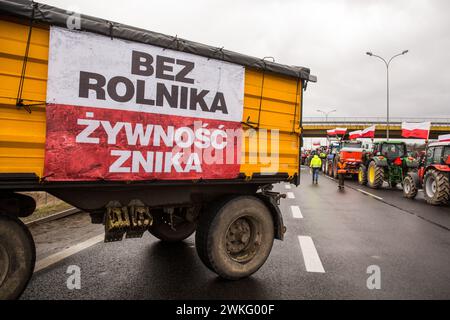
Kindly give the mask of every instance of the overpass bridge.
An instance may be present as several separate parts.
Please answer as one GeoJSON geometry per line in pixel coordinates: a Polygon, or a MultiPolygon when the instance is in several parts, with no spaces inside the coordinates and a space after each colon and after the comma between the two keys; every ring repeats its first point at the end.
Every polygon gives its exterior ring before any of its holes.
{"type": "MultiPolygon", "coordinates": [[[[373,125],[376,125],[375,138],[386,138],[386,118],[378,117],[329,117],[326,119],[323,117],[303,117],[302,125],[303,129],[303,137],[309,137],[313,138],[318,137],[326,137],[326,130],[333,129],[337,127],[347,128],[348,132],[356,130],[360,130],[373,125]]],[[[421,122],[430,121],[431,123],[430,139],[437,139],[438,135],[450,133],[450,117],[446,118],[404,118],[392,117],[390,120],[389,130],[390,128],[390,138],[401,138],[401,122],[421,122]]]]}

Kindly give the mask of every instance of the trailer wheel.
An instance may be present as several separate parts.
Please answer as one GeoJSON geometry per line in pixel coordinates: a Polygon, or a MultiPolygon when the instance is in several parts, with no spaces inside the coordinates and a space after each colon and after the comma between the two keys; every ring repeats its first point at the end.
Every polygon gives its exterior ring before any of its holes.
{"type": "Polygon", "coordinates": [[[154,236],[162,241],[167,242],[178,242],[184,240],[190,236],[195,232],[197,226],[195,222],[183,221],[177,223],[172,227],[169,223],[165,221],[162,215],[154,216],[154,220],[152,225],[149,229],[149,232],[154,236]]]}
{"type": "Polygon", "coordinates": [[[412,177],[409,173],[404,179],[403,182],[403,193],[404,197],[411,199],[414,199],[417,195],[418,191],[416,183],[416,181],[413,176],[412,177]]]}
{"type": "Polygon", "coordinates": [[[261,200],[251,196],[239,196],[224,201],[212,207],[200,218],[196,234],[196,246],[199,257],[206,266],[224,279],[235,280],[249,276],[254,273],[264,264],[270,253],[274,238],[274,224],[269,210],[261,200]]]}
{"type": "Polygon", "coordinates": [[[368,168],[367,172],[367,176],[368,186],[372,188],[377,189],[381,187],[383,183],[383,181],[384,171],[382,167],[377,166],[375,162],[371,161],[368,168]]]}
{"type": "Polygon", "coordinates": [[[425,199],[429,204],[436,205],[446,204],[449,200],[450,196],[450,191],[449,180],[448,176],[444,173],[440,171],[436,170],[430,170],[425,174],[423,186],[424,188],[424,193],[425,199]]]}
{"type": "Polygon", "coordinates": [[[36,255],[34,241],[28,229],[18,218],[6,215],[0,215],[0,300],[7,300],[19,298],[29,281],[34,271],[35,259],[36,255]]]}

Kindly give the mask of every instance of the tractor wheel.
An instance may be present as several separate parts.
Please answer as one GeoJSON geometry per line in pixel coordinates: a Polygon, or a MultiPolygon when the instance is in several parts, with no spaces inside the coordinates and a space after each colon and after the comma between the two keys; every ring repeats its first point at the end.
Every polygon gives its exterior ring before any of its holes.
{"type": "Polygon", "coordinates": [[[327,175],[331,177],[333,176],[333,166],[329,163],[331,162],[327,162],[327,175]]]}
{"type": "Polygon", "coordinates": [[[371,161],[368,168],[367,173],[368,186],[371,188],[376,189],[380,188],[382,186],[383,182],[384,171],[382,167],[377,166],[375,162],[371,161]]]}
{"type": "Polygon", "coordinates": [[[31,277],[34,269],[36,253],[33,239],[28,229],[18,218],[6,215],[0,215],[0,300],[16,299],[20,297],[31,277]]]}
{"type": "Polygon", "coordinates": [[[416,183],[416,179],[410,174],[409,174],[404,178],[403,183],[403,193],[404,197],[411,199],[414,199],[416,196],[418,192],[418,189],[416,183]]]}
{"type": "Polygon", "coordinates": [[[331,176],[335,179],[338,179],[338,174],[337,161],[333,161],[333,176],[331,176]]]}
{"type": "Polygon", "coordinates": [[[429,204],[436,205],[446,204],[449,200],[450,196],[450,191],[449,180],[448,175],[440,171],[432,169],[426,172],[424,179],[424,193],[425,199],[429,204]]]}
{"type": "Polygon", "coordinates": [[[362,164],[359,168],[358,175],[358,183],[361,185],[367,185],[367,170],[365,166],[363,165],[362,164]]]}

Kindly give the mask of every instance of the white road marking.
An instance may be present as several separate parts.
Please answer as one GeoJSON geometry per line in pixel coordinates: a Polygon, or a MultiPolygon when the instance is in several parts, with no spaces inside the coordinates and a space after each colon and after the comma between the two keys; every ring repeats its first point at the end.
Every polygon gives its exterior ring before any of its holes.
{"type": "Polygon", "coordinates": [[[361,189],[356,189],[360,192],[367,195],[377,199],[379,200],[383,200],[384,199],[380,197],[368,192],[361,189]]]}
{"type": "Polygon", "coordinates": [[[285,189],[291,189],[291,185],[287,184],[285,184],[285,189]]]}
{"type": "Polygon", "coordinates": [[[323,266],[313,241],[311,237],[307,236],[298,236],[299,241],[304,261],[307,272],[325,273],[323,266]]]}
{"type": "Polygon", "coordinates": [[[293,192],[287,192],[287,198],[291,199],[295,199],[295,196],[293,192]]]}
{"type": "Polygon", "coordinates": [[[299,206],[291,206],[291,210],[293,218],[302,219],[303,217],[303,215],[302,214],[299,206]]]}
{"type": "Polygon", "coordinates": [[[101,234],[85,241],[68,248],[57,253],[51,255],[36,262],[34,272],[37,272],[50,266],[70,256],[79,252],[100,242],[104,240],[104,234],[101,234]]]}

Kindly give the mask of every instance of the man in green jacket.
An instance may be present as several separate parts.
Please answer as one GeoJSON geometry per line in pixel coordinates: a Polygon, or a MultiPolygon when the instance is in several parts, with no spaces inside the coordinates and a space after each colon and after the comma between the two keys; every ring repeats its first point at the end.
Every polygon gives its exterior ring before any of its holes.
{"type": "Polygon", "coordinates": [[[310,166],[312,170],[312,174],[313,184],[318,184],[318,179],[319,171],[322,165],[322,161],[316,153],[312,159],[310,163],[310,166]]]}

